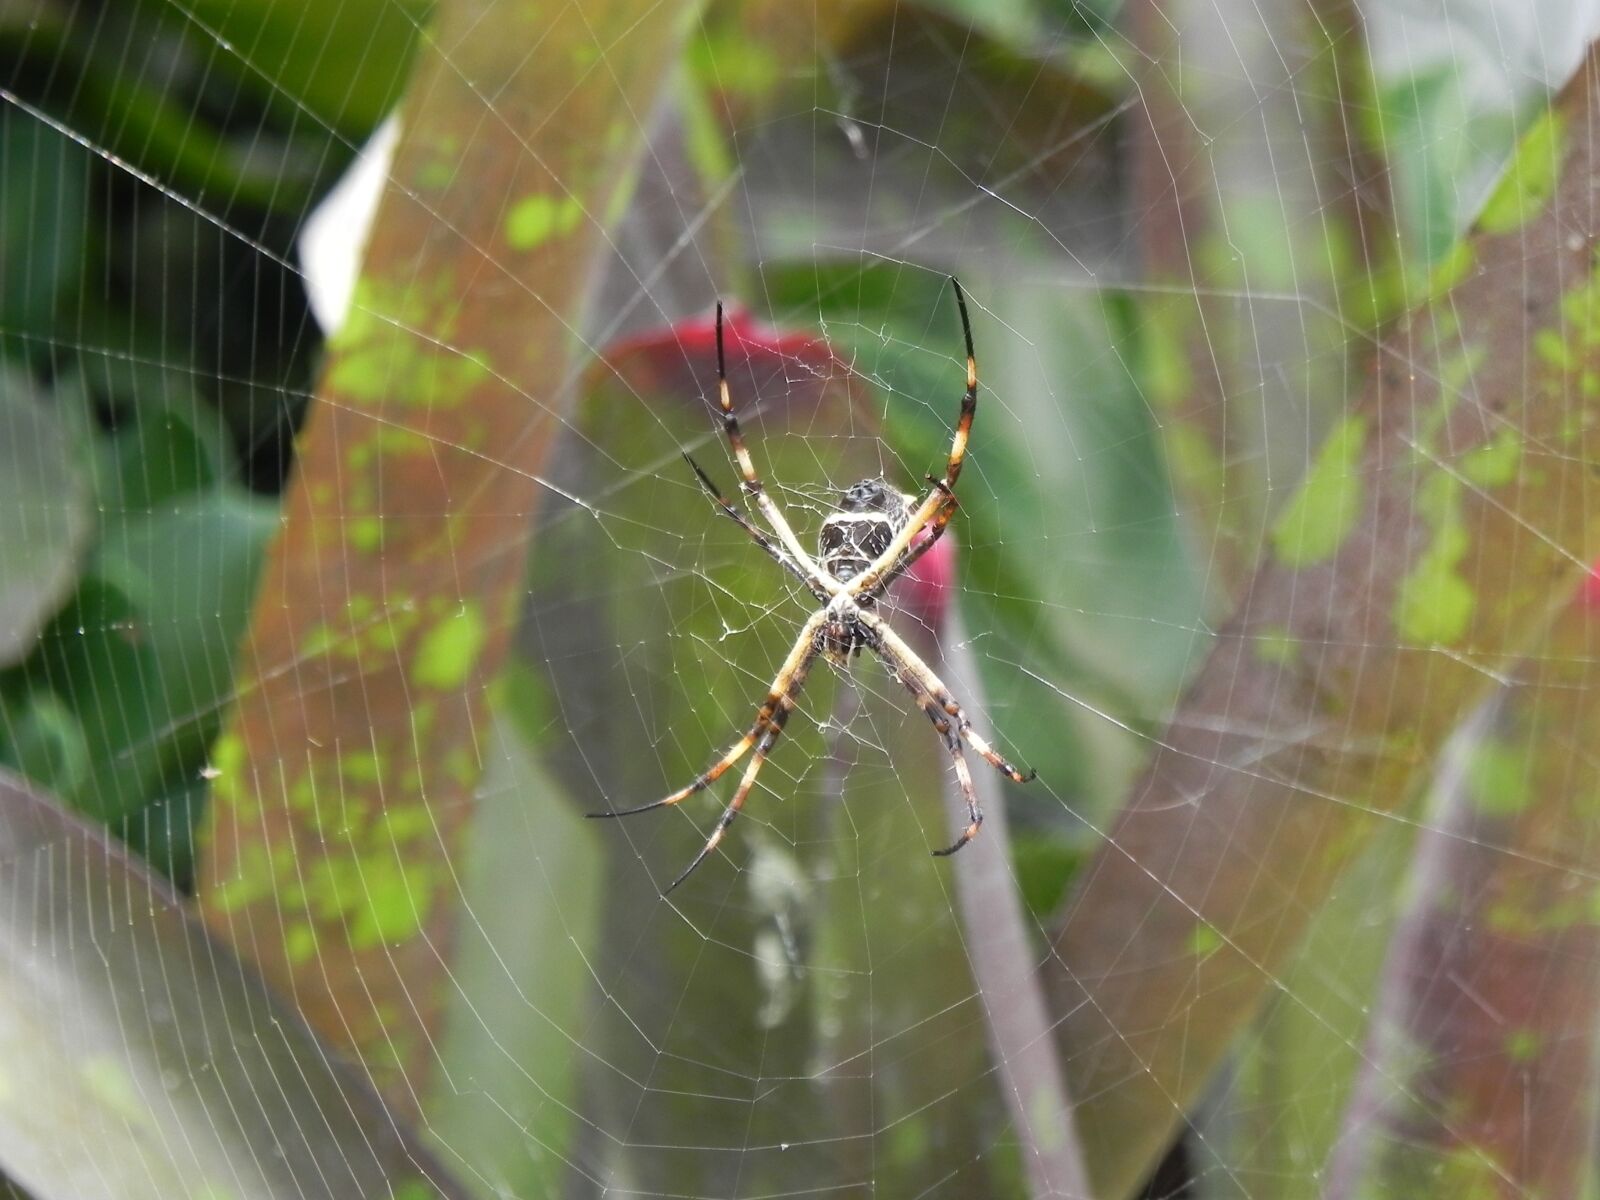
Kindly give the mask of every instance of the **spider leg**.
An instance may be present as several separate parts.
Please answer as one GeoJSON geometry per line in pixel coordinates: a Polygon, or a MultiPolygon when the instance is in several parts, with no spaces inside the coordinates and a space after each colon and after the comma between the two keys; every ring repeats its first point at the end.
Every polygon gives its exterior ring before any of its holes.
{"type": "Polygon", "coordinates": [[[953,733],[946,736],[946,745],[954,765],[959,785],[968,810],[968,824],[954,843],[945,848],[932,851],[934,857],[950,856],[960,850],[978,834],[984,819],[960,738],[953,733]]]}
{"type": "Polygon", "coordinates": [[[936,858],[954,854],[974,838],[980,831],[984,818],[965,754],[960,732],[934,696],[919,686],[914,686],[907,676],[900,675],[901,680],[912,692],[919,706],[928,717],[943,741],[952,760],[961,792],[967,806],[968,824],[953,845],[931,852],[936,858]]]}
{"type": "Polygon", "coordinates": [[[944,510],[954,503],[954,487],[963,465],[977,403],[977,372],[970,320],[964,295],[958,281],[951,277],[962,323],[967,359],[967,382],[944,478],[940,480],[929,479],[933,486],[908,521],[874,563],[851,579],[843,588],[851,596],[874,598],[887,586],[886,579],[895,572],[896,565],[911,547],[914,540],[930,522],[936,522],[943,515],[934,535],[935,540],[949,519],[944,510]]]}
{"type": "Polygon", "coordinates": [[[793,711],[811,665],[821,648],[820,638],[812,635],[809,651],[798,662],[790,676],[789,683],[756,746],[755,751],[732,798],[720,817],[714,830],[704,845],[687,866],[663,891],[662,896],[669,894],[687,879],[718,846],[742,809],[771,750],[781,734],[789,716],[793,711]]]}
{"type": "MultiPolygon", "coordinates": [[[[857,599],[875,599],[883,594],[923,556],[929,551],[944,533],[959,505],[953,493],[949,493],[944,506],[927,528],[930,532],[921,542],[910,548],[906,554],[886,572],[869,594],[857,599]]],[[[944,486],[930,476],[930,481],[944,486]]]]}
{"type": "Polygon", "coordinates": [[[802,582],[820,600],[825,602],[830,598],[828,593],[790,557],[782,547],[774,542],[726,499],[707,474],[693,458],[685,452],[684,457],[698,477],[704,489],[716,503],[721,511],[740,526],[755,542],[759,547],[802,582]]]}
{"type": "Polygon", "coordinates": [[[999,772],[1018,783],[1028,783],[1037,776],[1035,771],[1023,772],[997,753],[972,727],[969,718],[948,688],[906,642],[883,621],[872,613],[863,611],[856,614],[856,620],[870,632],[871,639],[868,643],[922,706],[924,697],[941,713],[951,719],[959,736],[999,772]]]}
{"type": "Polygon", "coordinates": [[[588,819],[602,819],[623,817],[675,805],[710,786],[743,757],[755,743],[760,733],[770,718],[768,714],[769,702],[759,711],[753,727],[714,764],[699,775],[688,785],[660,800],[632,808],[622,810],[591,812],[584,814],[588,819]]]}
{"type": "Polygon", "coordinates": [[[675,805],[710,786],[743,757],[774,722],[785,719],[819,645],[819,632],[826,618],[825,611],[819,611],[805,623],[794,647],[775,678],[751,728],[719,760],[684,787],[661,800],[629,809],[586,813],[588,819],[605,819],[623,817],[675,805]]]}
{"type": "Polygon", "coordinates": [[[964,335],[967,374],[966,385],[944,480],[946,486],[952,490],[962,468],[976,408],[978,379],[972,330],[964,294],[957,279],[952,276],[950,281],[956,297],[964,335]]]}
{"type": "Polygon", "coordinates": [[[719,301],[716,318],[716,336],[719,397],[724,429],[743,478],[743,490],[757,505],[781,544],[811,579],[814,586],[830,596],[843,587],[820,567],[803,548],[776,501],[766,490],[756,471],[733,408],[726,372],[723,325],[723,307],[719,301]]]}

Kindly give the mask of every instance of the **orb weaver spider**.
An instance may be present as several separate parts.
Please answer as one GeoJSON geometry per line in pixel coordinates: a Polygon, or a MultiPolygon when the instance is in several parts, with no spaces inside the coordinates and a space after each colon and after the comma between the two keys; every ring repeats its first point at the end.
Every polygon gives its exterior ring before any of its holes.
{"type": "Polygon", "coordinates": [[[585,814],[592,818],[617,818],[673,806],[709,787],[754,749],[735,793],[704,846],[662,894],[670,893],[687,879],[717,847],[743,807],[765,761],[794,709],[811,667],[819,656],[840,667],[867,647],[880,657],[933,723],[951,757],[968,811],[968,824],[953,845],[932,852],[937,858],[952,855],[977,836],[984,819],[964,753],[964,742],[1000,772],[1019,784],[1034,779],[1006,761],[975,731],[958,701],[935,673],[874,609],[887,590],[939,540],[959,505],[953,489],[962,468],[977,401],[977,372],[972,332],[965,297],[957,280],[952,277],[966,348],[967,375],[965,391],[944,477],[926,476],[931,488],[920,503],[881,479],[864,479],[842,492],[836,511],[823,521],[816,560],[804,549],[776,500],[766,490],[757,473],[732,406],[726,374],[722,304],[717,307],[716,338],[719,397],[724,430],[743,478],[743,494],[755,503],[772,532],[762,530],[722,494],[701,466],[685,453],[685,459],[720,511],[740,526],[760,548],[803,583],[822,605],[804,624],[791,651],[777,673],[750,729],[716,762],[681,789],[660,800],[634,808],[585,814]]]}

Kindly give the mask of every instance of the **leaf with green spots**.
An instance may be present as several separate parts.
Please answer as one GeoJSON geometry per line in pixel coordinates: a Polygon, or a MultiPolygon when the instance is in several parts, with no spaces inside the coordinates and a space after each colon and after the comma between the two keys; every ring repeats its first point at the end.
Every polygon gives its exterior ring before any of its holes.
{"type": "Polygon", "coordinates": [[[1272,528],[1272,543],[1277,556],[1288,566],[1301,569],[1334,556],[1360,517],[1365,493],[1359,469],[1368,425],[1364,415],[1355,414],[1342,421],[1329,435],[1301,486],[1286,506],[1272,528]]]}
{"type": "Polygon", "coordinates": [[[1285,627],[1263,629],[1254,636],[1255,654],[1263,661],[1279,665],[1290,665],[1299,659],[1301,651],[1300,645],[1285,627]]]}
{"type": "Polygon", "coordinates": [[[553,236],[560,236],[572,231],[583,216],[582,202],[575,195],[557,196],[540,193],[525,197],[513,204],[506,217],[504,231],[507,244],[515,251],[528,251],[536,248],[553,236]]]}
{"type": "Polygon", "coordinates": [[[581,214],[608,211],[628,185],[670,80],[695,6],[628,1],[553,18],[537,5],[497,5],[491,19],[462,5],[439,5],[427,37],[446,52],[421,55],[345,326],[333,338],[305,424],[243,656],[257,671],[232,708],[244,763],[207,813],[197,895],[221,937],[250,928],[249,952],[405,1109],[419,1102],[416,1082],[437,1069],[436,1024],[454,991],[446,947],[461,916],[454,866],[476,813],[488,681],[503,663],[522,598],[522,560],[545,504],[565,504],[544,478],[552,442],[569,420],[573,379],[591,350],[577,336],[603,264],[601,231],[581,214]],[[350,772],[342,757],[359,748],[378,757],[350,772]],[[485,119],[485,98],[507,119],[485,119]]]}
{"type": "Polygon", "coordinates": [[[1364,1058],[1328,1176],[1343,1182],[1334,1195],[1489,1195],[1568,1196],[1591,1170],[1600,1034],[1591,1018],[1600,997],[1600,958],[1593,953],[1600,924],[1589,888],[1576,885],[1572,864],[1589,862],[1599,841],[1591,807],[1600,782],[1600,761],[1587,751],[1600,711],[1594,613],[1584,604],[1568,604],[1541,626],[1534,656],[1509,664],[1502,683],[1459,729],[1437,766],[1425,819],[1418,825],[1401,920],[1391,940],[1373,1013],[1374,1037],[1364,1058]]]}
{"type": "Polygon", "coordinates": [[[1479,227],[1489,233],[1505,233],[1517,229],[1541,213],[1553,194],[1564,152],[1565,120],[1557,111],[1548,108],[1523,134],[1499,183],[1479,215],[1479,227]]]}
{"type": "Polygon", "coordinates": [[[1466,751],[1467,775],[1471,798],[1482,813],[1498,816],[1512,816],[1522,811],[1532,799],[1530,787],[1534,772],[1529,757],[1530,746],[1513,744],[1491,737],[1486,737],[1466,751]]]}
{"type": "Polygon", "coordinates": [[[1468,452],[1462,459],[1461,472],[1469,482],[1485,488],[1504,487],[1515,481],[1522,464],[1522,441],[1516,430],[1508,428],[1497,433],[1491,441],[1468,452]]]}
{"type": "Polygon", "coordinates": [[[1514,1062],[1525,1064],[1533,1062],[1542,1051],[1542,1039],[1539,1031],[1528,1029],[1516,1029],[1507,1035],[1505,1043],[1505,1053],[1514,1062]]]}
{"type": "MultiPolygon", "coordinates": [[[[1080,1104],[1074,1115],[1100,1192],[1132,1195],[1183,1118],[1197,1109],[1260,1001],[1309,995],[1286,984],[1285,968],[1311,921],[1343,890],[1357,854],[1385,829],[1446,830],[1429,857],[1456,851],[1453,872],[1407,889],[1424,906],[1445,898],[1449,913],[1396,957],[1384,977],[1418,992],[1393,1006],[1415,1012],[1400,1026],[1405,1041],[1426,1047],[1424,1077],[1373,1047],[1372,1094],[1357,1095],[1343,1142],[1360,1147],[1366,1162],[1300,1175],[1303,1186],[1283,1194],[1434,1195],[1456,1167],[1451,1154],[1470,1141],[1463,1188],[1478,1187],[1471,1163],[1500,1169],[1494,1193],[1569,1195],[1591,1165],[1597,944],[1581,865],[1594,860],[1594,824],[1560,808],[1593,799],[1595,654],[1592,610],[1564,650],[1552,651],[1547,625],[1600,554],[1592,497],[1600,437],[1584,377],[1600,371],[1600,302],[1594,293],[1594,139],[1567,137],[1555,193],[1527,223],[1508,233],[1477,232],[1460,262],[1473,264],[1446,295],[1384,330],[1362,393],[1344,408],[1367,419],[1363,502],[1341,553],[1305,571],[1273,553],[1247,582],[1239,611],[1222,626],[1126,797],[1057,919],[1043,963],[1060,1023],[1055,1043],[1080,1104]],[[1513,814],[1484,813],[1471,795],[1452,819],[1408,808],[1453,734],[1468,743],[1485,730],[1463,727],[1496,679],[1549,681],[1525,807],[1513,814]],[[1547,1116],[1530,1114],[1526,1066],[1503,1070],[1503,1036],[1538,1019],[1582,1034],[1570,1077],[1549,1080],[1547,1116]],[[1381,1168],[1369,1194],[1361,1179],[1386,1153],[1372,1136],[1374,1110],[1394,1095],[1426,1099],[1425,1123],[1402,1102],[1386,1126],[1390,1142],[1417,1151],[1407,1170],[1381,1168]],[[1190,941],[1197,911],[1246,954],[1215,953],[1197,970],[1190,941]],[[1257,653],[1257,631],[1282,628],[1304,655],[1291,665],[1257,653]],[[1550,328],[1565,341],[1563,375],[1551,364],[1550,328]],[[1543,1140],[1570,1126],[1572,1143],[1551,1152],[1543,1140]],[[1486,896],[1485,871],[1509,876],[1486,896]],[[1183,997],[1158,1015],[1151,997],[1183,997]],[[1453,978],[1460,994],[1440,1003],[1453,978]]],[[[1593,54],[1557,103],[1570,129],[1600,125],[1600,60],[1593,54]]],[[[1453,208],[1464,180],[1446,169],[1435,180],[1453,208]]],[[[1466,765],[1453,763],[1437,775],[1469,793],[1466,765]]],[[[1312,526],[1300,520],[1284,539],[1295,558],[1312,526]]],[[[1250,1094],[1219,1102],[1230,1115],[1249,1110],[1250,1094]]],[[[1309,994],[1341,974],[1324,961],[1309,994]]],[[[1283,1182],[1272,1153],[1260,1177],[1283,1182]]],[[[1271,1118],[1256,1128],[1285,1137],[1271,1118]]]]}
{"type": "Polygon", "coordinates": [[[1195,925],[1190,935],[1188,944],[1191,953],[1196,957],[1202,959],[1209,957],[1223,947],[1224,941],[1217,929],[1209,923],[1202,922],[1195,925]]]}
{"type": "Polygon", "coordinates": [[[1468,549],[1469,536],[1457,519],[1435,530],[1433,540],[1401,583],[1392,615],[1396,629],[1409,643],[1422,646],[1456,644],[1465,636],[1471,624],[1476,602],[1475,590],[1458,568],[1468,549]]]}
{"type": "Polygon", "coordinates": [[[480,606],[470,602],[462,605],[456,613],[441,619],[422,637],[412,668],[412,678],[419,684],[448,691],[460,688],[471,677],[487,637],[487,628],[480,606]]]}
{"type": "MultiPolygon", "coordinates": [[[[491,377],[486,353],[452,344],[461,306],[456,298],[454,281],[447,276],[430,281],[415,281],[399,289],[386,289],[367,276],[358,281],[349,316],[329,347],[336,351],[325,384],[354,400],[372,403],[389,400],[403,408],[424,410],[463,403],[473,388],[491,377]],[[436,332],[420,337],[417,331],[427,326],[436,332]]],[[[368,432],[382,454],[429,452],[429,440],[417,430],[377,425],[368,432]]]]}

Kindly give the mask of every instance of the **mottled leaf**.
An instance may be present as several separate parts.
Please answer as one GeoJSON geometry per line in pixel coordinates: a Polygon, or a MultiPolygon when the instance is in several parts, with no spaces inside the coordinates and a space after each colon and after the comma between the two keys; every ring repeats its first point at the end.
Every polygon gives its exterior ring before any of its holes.
{"type": "Polygon", "coordinates": [[[1536,652],[1458,733],[1442,758],[1407,882],[1405,914],[1389,951],[1360,1074],[1327,1181],[1330,1198],[1401,1198],[1429,1190],[1455,1195],[1576,1196],[1592,1172],[1600,1070],[1594,1014],[1600,1006],[1600,911],[1595,902],[1596,803],[1600,800],[1600,762],[1592,752],[1600,736],[1600,622],[1591,606],[1572,603],[1540,638],[1536,652]]]}
{"type": "Polygon", "coordinates": [[[572,339],[605,223],[626,197],[647,114],[665,83],[693,3],[551,5],[532,0],[494,4],[468,1],[441,6],[402,115],[403,133],[372,232],[350,316],[332,343],[299,449],[282,535],[269,555],[245,650],[234,724],[221,738],[199,893],[211,927],[253,957],[271,980],[294,993],[313,1024],[381,1076],[383,1087],[412,1106],[435,1059],[430,1042],[451,987],[447,963],[459,906],[454,864],[473,817],[486,686],[502,663],[519,601],[530,517],[549,494],[539,476],[571,397],[561,384],[583,351],[572,339]]]}
{"type": "MultiPolygon", "coordinates": [[[[1526,205],[1518,228],[1475,233],[1433,283],[1437,299],[1391,329],[1357,411],[1368,423],[1353,479],[1360,495],[1333,492],[1340,515],[1353,505],[1361,514],[1334,552],[1311,564],[1279,552],[1262,566],[1159,742],[1158,750],[1061,916],[1052,945],[1062,967],[1053,977],[1058,1030],[1097,1186],[1108,1196],[1131,1190],[1263,996],[1278,989],[1280,973],[1309,919],[1379,824],[1412,794],[1420,769],[1481,700],[1489,678],[1516,660],[1548,611],[1550,591],[1575,581],[1600,547],[1590,514],[1597,399],[1578,383],[1596,368],[1596,226],[1591,199],[1597,143],[1580,132],[1539,142],[1558,183],[1546,203],[1526,205]]],[[[1600,70],[1591,58],[1554,107],[1559,121],[1579,132],[1600,120],[1600,70]]]]}

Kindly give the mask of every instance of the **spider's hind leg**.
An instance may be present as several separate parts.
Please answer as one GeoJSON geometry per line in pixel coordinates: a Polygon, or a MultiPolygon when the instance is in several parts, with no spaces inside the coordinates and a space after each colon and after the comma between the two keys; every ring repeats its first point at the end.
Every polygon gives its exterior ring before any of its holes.
{"type": "Polygon", "coordinates": [[[936,857],[950,856],[960,850],[978,834],[984,819],[959,736],[951,736],[945,740],[953,762],[960,788],[968,810],[968,824],[955,842],[951,846],[931,852],[936,857]]]}
{"type": "Polygon", "coordinates": [[[663,891],[663,896],[669,894],[688,878],[717,847],[740,812],[772,747],[776,742],[795,706],[795,695],[803,684],[810,659],[797,671],[791,690],[783,696],[781,704],[756,746],[754,754],[732,799],[723,812],[713,832],[691,862],[663,891]]]}
{"type": "Polygon", "coordinates": [[[919,706],[928,717],[940,735],[952,760],[960,789],[968,811],[968,824],[953,845],[931,852],[936,857],[947,857],[961,849],[979,833],[984,817],[965,755],[960,734],[932,696],[924,692],[916,697],[919,706]]]}
{"type": "Polygon", "coordinates": [[[883,659],[886,665],[913,697],[939,733],[951,758],[968,812],[968,823],[957,840],[949,847],[932,852],[937,857],[949,856],[960,850],[979,833],[984,819],[964,750],[965,740],[999,771],[1018,782],[1027,782],[1036,776],[1034,772],[1022,773],[994,751],[973,729],[962,708],[941,680],[888,625],[874,617],[862,622],[869,635],[868,645],[883,659]]]}
{"type": "Polygon", "coordinates": [[[933,716],[940,715],[954,726],[954,731],[995,769],[1017,783],[1032,782],[1037,773],[1031,770],[1024,772],[1000,755],[974,729],[964,710],[945,684],[885,622],[869,614],[862,614],[861,621],[872,637],[868,643],[921,706],[933,716]],[[925,698],[934,707],[930,709],[924,703],[925,698]]]}
{"type": "Polygon", "coordinates": [[[710,786],[755,746],[761,754],[758,742],[770,747],[764,736],[776,725],[780,729],[803,683],[811,660],[819,650],[818,638],[823,618],[820,613],[808,620],[788,658],[780,669],[750,728],[719,760],[684,787],[662,799],[635,808],[587,813],[586,817],[593,819],[616,818],[673,806],[710,786]]]}

